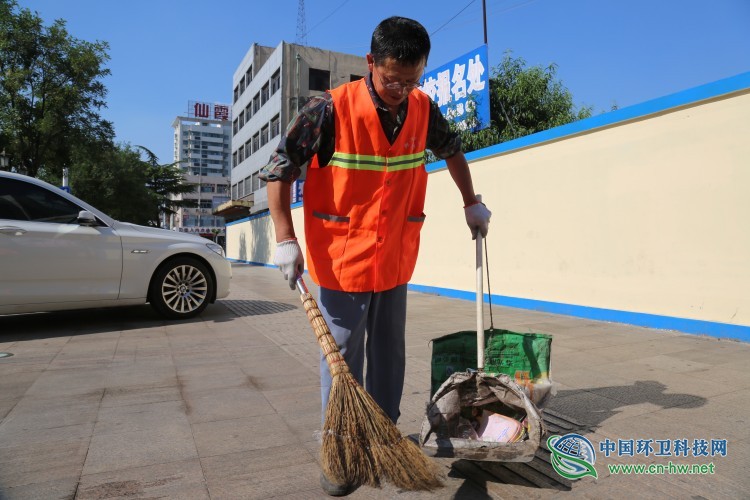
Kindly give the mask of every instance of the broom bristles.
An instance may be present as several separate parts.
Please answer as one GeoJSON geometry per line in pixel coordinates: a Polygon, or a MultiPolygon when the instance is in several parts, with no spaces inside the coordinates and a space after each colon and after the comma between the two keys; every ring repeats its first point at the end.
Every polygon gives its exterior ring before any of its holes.
{"type": "Polygon", "coordinates": [[[382,479],[400,488],[408,490],[432,490],[442,485],[437,468],[421,451],[415,443],[402,436],[398,428],[348,371],[334,376],[332,383],[323,431],[323,440],[321,450],[321,460],[324,473],[333,482],[355,486],[367,485],[379,488],[382,479]]]}
{"type": "Polygon", "coordinates": [[[332,375],[332,381],[322,434],[321,463],[323,471],[329,480],[335,483],[353,486],[369,485],[379,487],[382,479],[388,481],[400,488],[408,490],[432,490],[442,485],[437,468],[421,451],[415,443],[403,437],[397,427],[352,375],[315,301],[306,288],[300,277],[298,281],[302,302],[332,375]]]}

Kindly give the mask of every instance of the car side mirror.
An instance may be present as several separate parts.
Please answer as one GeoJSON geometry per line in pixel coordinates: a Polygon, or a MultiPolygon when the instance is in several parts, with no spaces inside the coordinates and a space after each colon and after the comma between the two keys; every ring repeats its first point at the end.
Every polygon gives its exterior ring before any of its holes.
{"type": "Polygon", "coordinates": [[[99,224],[94,214],[90,212],[85,210],[81,210],[78,215],[77,222],[79,225],[89,227],[97,226],[99,224]]]}

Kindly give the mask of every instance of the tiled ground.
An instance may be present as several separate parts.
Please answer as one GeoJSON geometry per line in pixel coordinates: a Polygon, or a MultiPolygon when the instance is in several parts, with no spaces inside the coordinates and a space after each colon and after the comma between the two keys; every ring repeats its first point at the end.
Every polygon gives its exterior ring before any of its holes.
{"type": "MultiPolygon", "coordinates": [[[[236,265],[231,297],[209,308],[198,320],[176,323],[162,322],[147,306],[111,310],[0,317],[0,350],[15,354],[0,360],[0,499],[81,498],[324,498],[318,484],[317,443],[312,434],[319,428],[318,346],[295,292],[290,291],[274,269],[236,265]]],[[[598,478],[570,483],[551,470],[545,449],[530,464],[499,464],[440,459],[447,487],[431,493],[403,493],[388,485],[384,489],[360,488],[350,498],[543,498],[569,495],[594,498],[633,496],[648,498],[746,498],[750,480],[745,471],[750,457],[750,427],[747,416],[750,406],[750,346],[743,343],[497,307],[493,311],[495,326],[513,330],[545,332],[554,335],[552,376],[558,392],[549,404],[550,429],[578,429],[595,444],[606,439],[728,439],[727,457],[678,459],[684,463],[714,462],[714,476],[617,476],[607,473],[606,464],[664,463],[660,457],[597,457],[598,478]]],[[[407,349],[407,378],[399,426],[404,434],[418,434],[429,394],[431,338],[475,327],[474,303],[410,292],[407,349]]]]}

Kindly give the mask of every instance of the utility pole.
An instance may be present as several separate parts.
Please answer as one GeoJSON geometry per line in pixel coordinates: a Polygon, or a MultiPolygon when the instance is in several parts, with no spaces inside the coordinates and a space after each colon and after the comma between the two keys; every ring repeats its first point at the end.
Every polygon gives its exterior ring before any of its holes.
{"type": "Polygon", "coordinates": [[[486,0],[482,0],[483,13],[483,17],[484,37],[484,44],[487,45],[488,41],[487,30],[487,26],[486,5],[486,0]]]}
{"type": "Polygon", "coordinates": [[[203,209],[202,208],[202,161],[203,160],[199,159],[198,172],[198,221],[199,233],[202,226],[202,213],[203,209]]]}

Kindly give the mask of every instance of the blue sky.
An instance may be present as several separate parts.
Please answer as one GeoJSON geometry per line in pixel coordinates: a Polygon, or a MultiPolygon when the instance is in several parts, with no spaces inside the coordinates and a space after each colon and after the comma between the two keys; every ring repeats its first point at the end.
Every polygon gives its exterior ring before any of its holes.
{"type": "MultiPolygon", "coordinates": [[[[486,0],[490,63],[494,68],[508,49],[531,65],[558,64],[558,78],[572,92],[575,104],[593,106],[595,113],[607,112],[615,104],[621,108],[750,71],[750,0],[486,0]]],[[[298,0],[253,1],[225,0],[19,0],[19,5],[38,12],[47,25],[57,18],[66,19],[70,34],[86,41],[103,40],[110,44],[110,76],[106,78],[108,108],[101,113],[114,123],[118,141],[147,146],[165,163],[172,160],[172,122],[175,116],[185,113],[188,101],[231,103],[233,74],[252,42],[276,47],[281,41],[294,42],[296,37],[298,0]]],[[[432,36],[433,49],[426,69],[431,70],[479,46],[483,41],[482,0],[381,0],[374,2],[358,0],[305,0],[307,45],[363,56],[368,51],[371,32],[380,19],[396,14],[419,20],[432,36]]]]}

